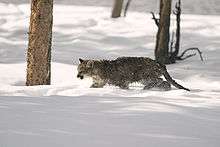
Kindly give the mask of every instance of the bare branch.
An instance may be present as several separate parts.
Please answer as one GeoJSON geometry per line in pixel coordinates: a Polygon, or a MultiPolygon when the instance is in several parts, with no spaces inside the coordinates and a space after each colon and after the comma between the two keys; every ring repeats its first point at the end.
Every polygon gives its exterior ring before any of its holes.
{"type": "Polygon", "coordinates": [[[176,15],[177,15],[177,11],[175,10],[173,10],[173,14],[176,15]]]}
{"type": "Polygon", "coordinates": [[[152,18],[157,26],[159,27],[159,19],[155,17],[155,16],[154,12],[149,12],[152,14],[152,18]]]}
{"type": "Polygon", "coordinates": [[[181,57],[176,57],[176,60],[184,60],[191,57],[196,55],[196,53],[188,55],[187,56],[183,58],[181,57]]]}
{"type": "Polygon", "coordinates": [[[125,7],[124,13],[124,17],[126,17],[129,6],[130,6],[131,0],[128,0],[125,7]]]}
{"type": "Polygon", "coordinates": [[[198,52],[200,56],[201,61],[204,61],[202,56],[202,52],[197,48],[189,48],[185,50],[184,50],[180,56],[178,56],[178,60],[180,57],[182,60],[196,55],[197,54],[192,54],[187,56],[183,58],[184,55],[189,51],[193,51],[194,50],[198,51],[198,52]]]}
{"type": "Polygon", "coordinates": [[[184,60],[191,57],[196,55],[196,53],[188,55],[185,57],[180,59],[183,60],[184,60]]]}

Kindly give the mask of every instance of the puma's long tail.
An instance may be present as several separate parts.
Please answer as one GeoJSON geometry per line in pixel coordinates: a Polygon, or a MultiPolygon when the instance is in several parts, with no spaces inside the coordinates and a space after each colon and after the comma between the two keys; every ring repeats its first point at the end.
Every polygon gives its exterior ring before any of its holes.
{"type": "Polygon", "coordinates": [[[190,89],[186,88],[179,84],[174,80],[172,78],[167,71],[166,66],[162,64],[157,62],[160,66],[162,70],[162,73],[167,81],[171,84],[177,88],[187,90],[185,91],[190,91],[190,89]]]}

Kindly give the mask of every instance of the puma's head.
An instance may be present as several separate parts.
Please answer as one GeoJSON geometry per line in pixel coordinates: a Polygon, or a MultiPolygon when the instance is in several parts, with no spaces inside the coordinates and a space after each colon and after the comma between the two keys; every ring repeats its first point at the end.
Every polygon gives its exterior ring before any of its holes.
{"type": "Polygon", "coordinates": [[[91,77],[92,75],[92,73],[94,62],[93,60],[84,60],[80,58],[80,60],[79,58],[80,64],[79,64],[77,69],[78,71],[77,78],[83,79],[85,76],[91,77]]]}

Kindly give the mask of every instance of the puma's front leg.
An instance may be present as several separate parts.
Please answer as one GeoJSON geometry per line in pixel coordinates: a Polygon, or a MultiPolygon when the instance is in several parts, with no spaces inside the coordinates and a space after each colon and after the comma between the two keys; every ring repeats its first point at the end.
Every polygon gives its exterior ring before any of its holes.
{"type": "Polygon", "coordinates": [[[93,80],[93,84],[89,87],[92,88],[101,88],[107,83],[105,81],[97,77],[94,77],[93,80]]]}

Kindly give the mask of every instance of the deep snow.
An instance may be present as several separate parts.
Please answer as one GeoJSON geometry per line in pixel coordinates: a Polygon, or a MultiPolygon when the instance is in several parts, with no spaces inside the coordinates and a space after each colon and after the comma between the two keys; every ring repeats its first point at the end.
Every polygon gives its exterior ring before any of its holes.
{"type": "Polygon", "coordinates": [[[121,56],[146,56],[153,57],[153,51],[156,31],[156,27],[149,14],[134,12],[129,13],[128,17],[115,20],[109,18],[110,8],[60,5],[54,5],[54,27],[52,77],[52,85],[46,86],[25,87],[25,53],[27,46],[27,36],[29,17],[29,4],[17,5],[0,3],[0,117],[0,146],[7,147],[39,146],[52,147],[68,146],[85,147],[119,147],[123,146],[130,147],[162,146],[167,147],[219,147],[220,143],[220,66],[219,56],[220,52],[220,16],[183,15],[183,23],[181,48],[198,47],[202,50],[205,61],[201,62],[198,56],[186,60],[173,65],[168,65],[169,72],[178,82],[193,90],[188,92],[174,88],[167,92],[141,90],[140,85],[132,85],[132,90],[124,90],[111,86],[107,86],[102,89],[90,89],[91,79],[81,81],[76,78],[76,68],[79,57],[97,59],[111,59],[121,56]]]}

